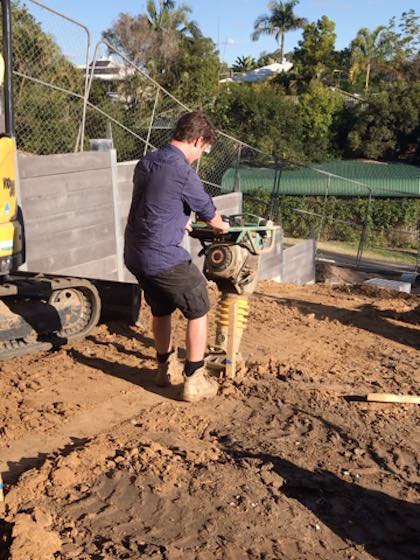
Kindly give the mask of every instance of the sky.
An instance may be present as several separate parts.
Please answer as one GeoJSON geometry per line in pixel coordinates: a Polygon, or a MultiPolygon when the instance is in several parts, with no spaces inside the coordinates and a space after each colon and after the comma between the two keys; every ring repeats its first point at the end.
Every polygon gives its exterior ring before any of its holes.
{"type": "MultiPolygon", "coordinates": [[[[266,0],[187,0],[182,2],[192,8],[191,18],[197,22],[205,35],[211,37],[218,46],[221,58],[231,65],[238,56],[251,56],[257,59],[262,51],[271,52],[279,47],[273,37],[262,37],[254,43],[250,38],[255,20],[259,15],[269,13],[266,0]]],[[[295,9],[296,14],[310,21],[315,21],[325,15],[336,22],[336,49],[347,47],[361,27],[372,29],[382,24],[387,24],[391,17],[400,15],[411,8],[416,9],[417,0],[330,0],[301,0],[295,9]]],[[[93,44],[100,40],[101,32],[111,26],[121,12],[125,12],[134,15],[145,11],[146,0],[43,0],[44,4],[82,23],[91,30],[93,44]]],[[[29,0],[23,0],[31,12],[44,24],[44,28],[55,36],[63,51],[72,61],[79,64],[84,62],[84,35],[60,18],[50,15],[29,0]]],[[[301,37],[302,31],[297,31],[286,34],[286,52],[293,49],[301,37]]]]}

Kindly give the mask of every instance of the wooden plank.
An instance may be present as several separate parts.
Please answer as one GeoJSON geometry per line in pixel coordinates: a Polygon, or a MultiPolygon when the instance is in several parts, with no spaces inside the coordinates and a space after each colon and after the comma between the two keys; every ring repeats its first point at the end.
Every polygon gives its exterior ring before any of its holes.
{"type": "Polygon", "coordinates": [[[369,393],[367,396],[367,401],[374,402],[390,403],[407,404],[420,404],[420,396],[410,395],[403,395],[387,393],[369,393]]]}
{"type": "Polygon", "coordinates": [[[18,163],[19,175],[21,180],[31,177],[37,177],[55,175],[59,175],[67,172],[71,172],[93,170],[97,170],[110,167],[110,151],[101,151],[93,152],[88,152],[68,154],[60,154],[40,156],[18,156],[18,163]]]}
{"type": "Polygon", "coordinates": [[[39,177],[27,178],[20,182],[22,202],[29,204],[35,198],[45,198],[61,196],[64,193],[68,193],[80,191],[87,191],[98,188],[111,188],[111,178],[110,169],[100,169],[98,170],[79,171],[72,173],[63,173],[63,174],[39,177]]]}

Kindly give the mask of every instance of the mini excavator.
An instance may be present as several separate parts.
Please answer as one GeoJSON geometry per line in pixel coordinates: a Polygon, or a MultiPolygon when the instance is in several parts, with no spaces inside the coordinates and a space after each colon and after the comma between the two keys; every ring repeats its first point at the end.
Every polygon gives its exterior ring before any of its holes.
{"type": "Polygon", "coordinates": [[[229,224],[229,231],[224,235],[216,234],[212,228],[199,221],[192,225],[190,236],[199,240],[202,247],[199,255],[204,256],[203,272],[208,280],[215,282],[220,293],[219,303],[217,310],[215,343],[209,347],[209,352],[206,358],[207,367],[222,373],[229,377],[234,377],[241,338],[246,325],[249,309],[249,298],[255,289],[262,255],[271,252],[275,243],[276,231],[280,229],[270,221],[248,213],[225,216],[229,224]]]}
{"type": "Polygon", "coordinates": [[[12,82],[12,44],[10,0],[0,0],[2,12],[2,26],[3,52],[0,56],[0,88],[2,92],[0,106],[0,121],[3,121],[0,137],[0,344],[0,360],[5,359],[35,351],[44,350],[69,342],[79,340],[88,335],[99,320],[100,312],[100,299],[96,288],[89,280],[18,272],[18,268],[25,262],[25,246],[23,218],[18,205],[16,178],[16,143],[15,139],[12,82]]]}

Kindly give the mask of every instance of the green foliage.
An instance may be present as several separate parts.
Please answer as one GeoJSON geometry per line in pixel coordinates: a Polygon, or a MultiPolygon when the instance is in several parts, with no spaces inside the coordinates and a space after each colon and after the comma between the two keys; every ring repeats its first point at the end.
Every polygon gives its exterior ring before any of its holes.
{"type": "MultiPolygon", "coordinates": [[[[141,68],[164,87],[191,107],[207,108],[213,101],[217,94],[219,77],[221,66],[218,53],[212,40],[203,36],[197,24],[189,19],[191,9],[184,5],[177,7],[175,1],[163,1],[158,8],[156,0],[148,0],[145,14],[132,15],[123,13],[103,35],[115,49],[123,53],[135,64],[141,68]]],[[[143,95],[141,90],[126,92],[126,97],[143,95]]]]}
{"type": "Polygon", "coordinates": [[[307,92],[301,95],[299,105],[299,113],[301,121],[302,140],[308,159],[314,161],[321,161],[326,160],[337,155],[337,149],[333,143],[333,131],[338,111],[343,107],[344,102],[341,96],[325,86],[319,80],[315,80],[310,83],[307,92]]]}
{"type": "Polygon", "coordinates": [[[172,94],[181,99],[191,107],[198,108],[205,110],[213,104],[214,100],[217,95],[219,86],[219,77],[221,66],[217,50],[212,40],[201,35],[191,38],[183,38],[181,41],[181,50],[182,54],[172,69],[161,81],[162,85],[168,89],[172,94]]]}
{"type": "Polygon", "coordinates": [[[230,84],[221,90],[214,107],[213,116],[220,127],[239,137],[275,159],[302,159],[304,156],[300,139],[302,135],[300,128],[298,106],[285,96],[282,89],[269,83],[262,84],[230,84]]]}
{"type": "MultiPolygon", "coordinates": [[[[45,86],[40,85],[22,76],[14,76],[15,124],[18,148],[24,151],[39,154],[67,152],[74,150],[81,118],[82,104],[77,98],[55,90],[47,90],[45,86]]],[[[54,84],[70,91],[82,93],[84,84],[83,74],[72,65],[61,52],[53,37],[43,31],[41,26],[25,7],[14,1],[12,14],[14,71],[29,76],[54,84]]]]}
{"type": "Polygon", "coordinates": [[[255,59],[249,56],[238,56],[233,64],[231,69],[235,72],[244,72],[252,70],[256,68],[257,66],[255,59]]]}
{"type": "Polygon", "coordinates": [[[364,75],[364,89],[368,92],[372,68],[383,66],[388,57],[392,55],[393,45],[392,38],[386,26],[381,25],[372,31],[366,28],[360,29],[357,34],[351,45],[352,56],[349,76],[351,84],[358,84],[358,76],[364,75]]]}
{"type": "Polygon", "coordinates": [[[260,67],[272,64],[277,62],[281,62],[281,56],[280,49],[278,49],[273,52],[269,53],[268,53],[264,51],[261,53],[257,61],[257,67],[260,67]]]}
{"type": "Polygon", "coordinates": [[[346,157],[359,157],[394,160],[400,158],[415,160],[420,158],[419,142],[420,138],[420,83],[409,84],[402,81],[388,86],[381,93],[373,94],[369,97],[366,104],[361,104],[355,109],[348,112],[352,116],[347,123],[347,135],[345,153],[346,157]]]}
{"type": "Polygon", "coordinates": [[[294,72],[302,79],[308,83],[313,79],[319,79],[324,78],[331,80],[333,72],[337,65],[338,57],[335,51],[335,43],[336,39],[335,28],[335,22],[326,17],[325,15],[315,23],[310,23],[305,26],[302,40],[299,41],[298,46],[294,51],[293,56],[293,61],[295,65],[294,72]]]}
{"type": "MultiPolygon", "coordinates": [[[[319,197],[279,196],[278,215],[274,217],[282,226],[286,236],[298,238],[306,238],[314,235],[325,241],[329,240],[355,242],[359,240],[366,214],[367,207],[369,202],[367,198],[357,198],[319,197]],[[322,214],[324,217],[320,231],[320,227],[322,214]]],[[[415,232],[419,228],[420,210],[420,199],[372,199],[368,215],[369,241],[383,245],[390,244],[396,247],[416,248],[417,241],[415,235],[409,236],[395,236],[399,230],[415,232]]],[[[250,212],[263,216],[267,216],[270,205],[270,194],[265,190],[256,190],[255,192],[244,194],[244,211],[250,212]]]]}

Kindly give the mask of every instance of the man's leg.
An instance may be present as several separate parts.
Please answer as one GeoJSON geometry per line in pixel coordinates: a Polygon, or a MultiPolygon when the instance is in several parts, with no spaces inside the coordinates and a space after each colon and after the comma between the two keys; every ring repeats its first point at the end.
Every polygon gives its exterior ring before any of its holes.
{"type": "Polygon", "coordinates": [[[184,368],[185,381],[182,396],[183,400],[192,402],[213,397],[218,393],[218,384],[216,380],[210,378],[207,373],[205,366],[204,358],[207,342],[207,313],[200,318],[188,320],[187,333],[187,359],[184,368]]]}
{"type": "Polygon", "coordinates": [[[166,354],[171,352],[172,348],[171,329],[171,315],[164,315],[166,316],[157,317],[153,316],[152,327],[155,342],[155,346],[157,354],[162,355],[166,354]]]}
{"type": "Polygon", "coordinates": [[[156,353],[157,351],[158,370],[155,378],[155,382],[158,386],[165,387],[172,384],[178,384],[183,382],[182,373],[182,367],[178,360],[176,352],[172,349],[171,324],[171,314],[159,317],[153,316],[152,326],[155,343],[156,353]]]}
{"type": "Polygon", "coordinates": [[[199,318],[188,320],[187,331],[186,350],[187,348],[187,361],[194,362],[199,362],[203,360],[207,344],[207,314],[199,318]]]}

